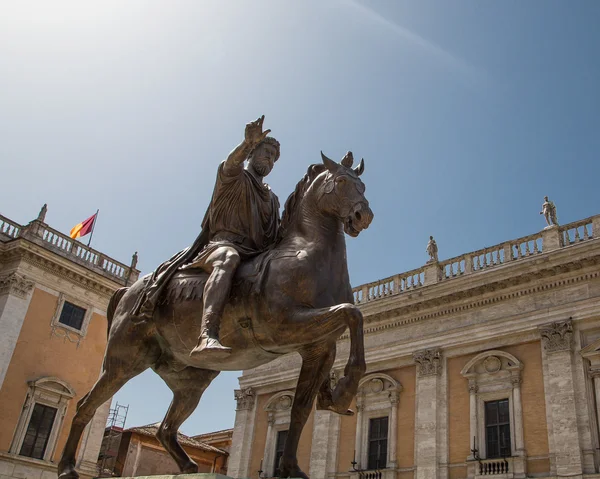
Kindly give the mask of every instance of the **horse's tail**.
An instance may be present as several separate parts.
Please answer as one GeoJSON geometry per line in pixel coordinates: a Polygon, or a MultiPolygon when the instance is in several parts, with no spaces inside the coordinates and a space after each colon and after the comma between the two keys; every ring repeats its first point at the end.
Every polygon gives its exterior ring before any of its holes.
{"type": "Polygon", "coordinates": [[[109,301],[107,309],[107,323],[108,321],[107,335],[110,331],[115,311],[118,304],[124,295],[129,289],[129,287],[122,287],[115,291],[109,301]]]}

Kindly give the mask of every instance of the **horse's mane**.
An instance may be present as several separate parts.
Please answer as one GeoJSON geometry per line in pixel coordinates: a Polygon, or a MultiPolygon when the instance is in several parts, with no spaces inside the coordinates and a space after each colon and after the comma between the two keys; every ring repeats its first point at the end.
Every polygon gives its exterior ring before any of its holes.
{"type": "Polygon", "coordinates": [[[297,184],[294,191],[290,195],[286,201],[285,204],[279,231],[279,241],[284,238],[290,225],[293,223],[298,213],[298,206],[301,200],[308,188],[319,174],[326,170],[325,164],[313,164],[308,167],[307,173],[297,184]]]}

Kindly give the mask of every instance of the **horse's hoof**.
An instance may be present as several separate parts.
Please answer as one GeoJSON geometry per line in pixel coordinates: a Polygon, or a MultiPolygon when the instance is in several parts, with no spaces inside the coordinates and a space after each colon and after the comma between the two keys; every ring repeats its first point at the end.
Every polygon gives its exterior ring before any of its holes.
{"type": "Polygon", "coordinates": [[[190,462],[185,465],[185,466],[181,468],[182,473],[185,474],[194,474],[198,473],[199,469],[198,465],[195,462],[191,461],[190,462]]]}
{"type": "Polygon", "coordinates": [[[58,479],[79,479],[79,475],[75,470],[74,466],[67,466],[64,468],[59,468],[59,471],[61,471],[58,476],[58,479]]]}
{"type": "Polygon", "coordinates": [[[293,478],[310,479],[297,465],[288,467],[282,466],[281,468],[279,478],[293,478]]]}
{"type": "Polygon", "coordinates": [[[347,416],[352,416],[355,414],[353,410],[349,409],[343,410],[339,410],[334,407],[334,406],[330,406],[326,408],[325,409],[336,413],[340,415],[347,416]]]}

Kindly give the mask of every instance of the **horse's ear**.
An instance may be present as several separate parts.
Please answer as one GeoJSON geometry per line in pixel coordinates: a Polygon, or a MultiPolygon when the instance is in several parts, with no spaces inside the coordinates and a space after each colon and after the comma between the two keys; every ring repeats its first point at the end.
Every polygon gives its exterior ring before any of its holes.
{"type": "Polygon", "coordinates": [[[322,151],[321,150],[321,155],[323,163],[325,166],[329,171],[329,172],[334,173],[338,170],[338,164],[333,160],[324,155],[322,151]]]}
{"type": "Polygon", "coordinates": [[[364,171],[364,159],[361,159],[360,163],[354,170],[357,175],[358,176],[362,175],[364,171]]]}

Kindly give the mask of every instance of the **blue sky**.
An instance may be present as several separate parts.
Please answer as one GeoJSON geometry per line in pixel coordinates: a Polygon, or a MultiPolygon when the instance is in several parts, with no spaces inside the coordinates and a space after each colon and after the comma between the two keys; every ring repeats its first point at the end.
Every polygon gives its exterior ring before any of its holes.
{"type": "MultiPolygon", "coordinates": [[[[145,273],[194,240],[211,194],[217,165],[242,138],[245,123],[265,114],[265,125],[282,144],[282,155],[268,181],[283,202],[310,163],[319,161],[319,150],[339,160],[347,149],[366,160],[364,179],[375,218],[369,229],[347,243],[351,278],[354,286],[425,264],[428,235],[435,235],[442,259],[538,231],[546,224],[538,213],[545,194],[555,201],[562,224],[599,213],[598,190],[600,139],[600,1],[394,1],[339,0],[291,2],[107,0],[88,2],[5,2],[0,19],[0,153],[1,164],[0,213],[24,224],[35,217],[43,203],[48,203],[47,223],[64,232],[100,208],[93,246],[125,263],[139,250],[139,267],[145,273]]],[[[207,391],[197,412],[183,425],[183,433],[192,434],[233,427],[237,373],[222,374],[207,391]]],[[[115,398],[129,407],[128,427],[162,420],[172,395],[156,375],[149,371],[129,383],[115,398]]]]}

